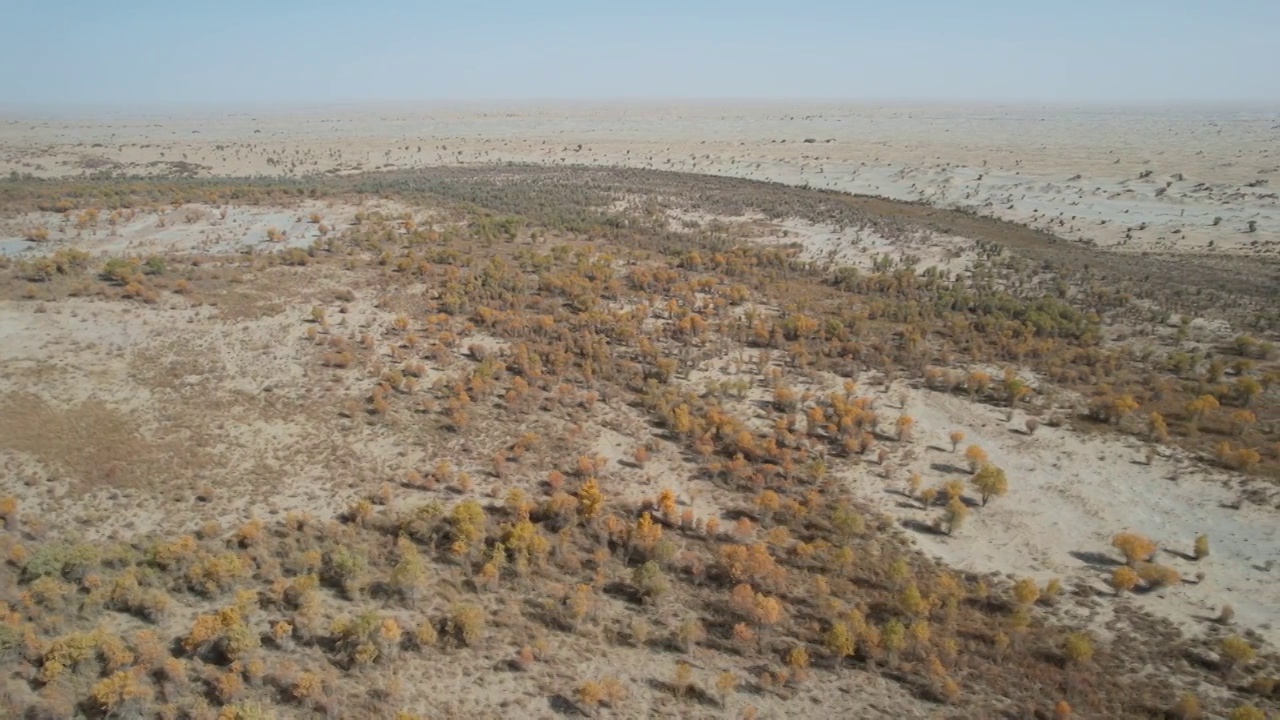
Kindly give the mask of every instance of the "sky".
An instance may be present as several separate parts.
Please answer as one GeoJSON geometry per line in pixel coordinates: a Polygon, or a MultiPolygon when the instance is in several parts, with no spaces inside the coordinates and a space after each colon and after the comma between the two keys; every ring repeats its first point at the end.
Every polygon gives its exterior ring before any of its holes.
{"type": "Polygon", "coordinates": [[[784,99],[1143,103],[1214,102],[1280,103],[1280,0],[876,0],[675,1],[615,2],[608,0],[495,0],[334,2],[330,0],[116,0],[0,0],[0,105],[152,106],[226,104],[319,104],[357,102],[534,99],[784,99]]]}

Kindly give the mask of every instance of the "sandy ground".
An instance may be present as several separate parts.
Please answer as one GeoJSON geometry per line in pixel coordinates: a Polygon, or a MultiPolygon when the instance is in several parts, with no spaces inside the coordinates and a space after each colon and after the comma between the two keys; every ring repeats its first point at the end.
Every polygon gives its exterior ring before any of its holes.
{"type": "Polygon", "coordinates": [[[728,175],[958,206],[1047,229],[1067,238],[1137,251],[1189,249],[1239,253],[1280,254],[1280,112],[1275,108],[1133,108],[1014,106],[869,106],[826,104],[587,105],[559,104],[222,109],[143,113],[0,112],[0,171],[52,176],[108,170],[130,173],[168,173],[182,163],[199,175],[285,175],[503,161],[619,165],[728,175]]]}
{"type": "Polygon", "coordinates": [[[947,435],[955,428],[967,432],[963,446],[978,444],[1010,475],[1009,494],[972,513],[971,522],[953,537],[916,533],[921,548],[960,569],[1033,576],[1042,583],[1057,576],[1068,586],[1080,580],[1110,594],[1105,580],[1123,559],[1110,543],[1117,531],[1139,532],[1155,540],[1162,547],[1156,561],[1173,567],[1190,582],[1202,571],[1205,579],[1130,598],[1138,605],[1169,618],[1193,635],[1226,604],[1234,606],[1239,623],[1259,630],[1274,643],[1280,642],[1276,611],[1280,606],[1280,583],[1273,560],[1280,557],[1280,531],[1275,522],[1275,510],[1239,503],[1239,476],[1203,467],[1168,447],[1148,466],[1144,459],[1145,446],[1134,438],[1084,434],[1064,428],[1040,427],[1033,436],[1025,434],[1022,412],[1006,421],[1007,409],[982,406],[941,392],[908,391],[905,411],[917,419],[919,456],[897,469],[894,481],[883,481],[870,472],[857,483],[866,498],[892,516],[928,523],[938,511],[925,511],[901,495],[908,473],[921,472],[926,487],[969,475],[938,470],[952,464],[966,468],[962,454],[951,454],[947,435]],[[1200,561],[1189,560],[1197,534],[1210,537],[1211,556],[1200,561]]]}
{"type": "Polygon", "coordinates": [[[61,248],[73,248],[96,255],[145,255],[172,253],[244,253],[308,247],[331,230],[351,225],[357,213],[381,213],[388,216],[397,216],[406,211],[404,206],[390,201],[371,201],[359,206],[315,201],[301,201],[294,208],[192,204],[131,212],[115,221],[105,216],[92,227],[80,227],[65,215],[51,212],[32,212],[0,219],[0,254],[19,258],[50,254],[61,248]],[[31,242],[24,237],[31,228],[44,228],[48,233],[47,241],[31,242]]]}

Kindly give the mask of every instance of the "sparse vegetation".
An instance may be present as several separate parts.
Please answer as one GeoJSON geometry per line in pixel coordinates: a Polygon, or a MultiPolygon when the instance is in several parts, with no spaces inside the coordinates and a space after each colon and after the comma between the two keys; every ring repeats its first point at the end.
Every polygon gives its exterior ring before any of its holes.
{"type": "MultiPolygon", "coordinates": [[[[110,258],[97,276],[65,258],[40,281],[53,298],[74,280],[96,284],[105,301],[146,290],[178,305],[202,297],[221,313],[259,311],[289,331],[261,339],[251,361],[216,359],[228,375],[260,362],[276,374],[236,396],[254,437],[237,436],[235,448],[296,443],[308,456],[244,467],[246,486],[184,495],[193,513],[243,492],[263,520],[230,519],[192,535],[131,533],[83,542],[69,526],[50,530],[28,504],[1,497],[0,649],[13,717],[33,708],[81,708],[104,715],[341,715],[445,714],[445,701],[404,689],[400,674],[471,675],[511,666],[510,682],[590,711],[673,713],[694,702],[736,713],[744,699],[801,714],[805,691],[862,669],[906,686],[913,701],[947,704],[946,713],[995,718],[1016,706],[1041,717],[1141,717],[1165,712],[1189,687],[1212,686],[1202,703],[1221,715],[1245,700],[1237,677],[1275,668],[1275,656],[1236,635],[1213,647],[1127,609],[1128,600],[951,570],[914,549],[890,521],[857,500],[851,476],[899,491],[906,482],[921,532],[960,549],[1023,492],[977,443],[963,452],[971,477],[953,463],[967,433],[954,429],[929,461],[912,456],[947,433],[895,396],[904,379],[1005,410],[1050,417],[1049,389],[1106,390],[1075,418],[1102,431],[1204,448],[1207,435],[1232,437],[1226,458],[1273,441],[1274,410],[1264,390],[1218,388],[1203,357],[1169,373],[1100,341],[1103,316],[1137,316],[1137,305],[1060,268],[1070,292],[1010,281],[1027,269],[1023,257],[987,245],[973,278],[919,269],[890,258],[874,272],[827,272],[783,248],[744,245],[719,232],[673,233],[655,219],[657,208],[606,213],[623,188],[650,189],[651,176],[509,168],[500,180],[477,172],[372,175],[301,182],[9,184],[0,197],[11,206],[73,200],[77,210],[129,198],[278,201],[294,192],[387,194],[433,207],[447,223],[370,213],[318,240],[296,264],[286,252],[242,258],[110,258]],[[1141,632],[1090,633],[1064,605],[1105,602],[1141,632]],[[295,462],[323,492],[278,493],[273,480],[295,462]],[[577,676],[574,658],[610,656],[651,659],[577,676]],[[304,412],[316,412],[315,443],[280,428],[304,412]],[[1182,659],[1193,652],[1219,658],[1236,682],[1182,659]],[[374,464],[345,446],[362,440],[391,448],[374,464]],[[111,635],[121,613],[153,635],[111,635]],[[1025,363],[1045,379],[1030,385],[1001,368],[1025,363]],[[300,298],[286,312],[277,298],[289,281],[300,298]],[[188,284],[180,297],[164,292],[177,276],[188,284]]],[[[810,217],[905,234],[900,225],[828,195],[726,182],[695,191],[677,175],[661,199],[723,212],[754,208],[770,217],[810,217]]],[[[68,467],[118,494],[149,472],[174,484],[206,476],[215,456],[193,442],[156,470],[128,440],[142,432],[118,434],[121,452],[68,467]]],[[[1124,532],[1112,540],[1126,564],[1096,572],[1123,594],[1179,583],[1176,569],[1155,563],[1156,543],[1124,532]]],[[[174,372],[151,387],[175,403],[216,370],[172,358],[128,364],[129,373],[174,372]]],[[[1042,448],[1067,430],[1031,439],[1003,427],[1015,441],[1042,448]]],[[[174,410],[165,417],[194,439],[200,427],[174,410]]],[[[1249,470],[1272,473],[1276,459],[1259,451],[1249,470]]],[[[1006,453],[972,429],[1003,465],[1006,453]]],[[[512,698],[511,714],[540,713],[512,698]]],[[[1208,556],[1208,538],[1198,538],[1194,556],[1208,556]]]]}

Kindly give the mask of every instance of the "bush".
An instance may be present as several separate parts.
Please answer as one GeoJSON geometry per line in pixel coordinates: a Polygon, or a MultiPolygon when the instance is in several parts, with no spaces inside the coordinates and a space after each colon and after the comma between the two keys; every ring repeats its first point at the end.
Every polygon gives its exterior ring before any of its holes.
{"type": "Polygon", "coordinates": [[[1196,538],[1194,545],[1194,557],[1198,560],[1208,557],[1210,553],[1209,542],[1207,535],[1201,535],[1196,538]]]}
{"type": "Polygon", "coordinates": [[[22,570],[23,581],[27,582],[46,576],[61,577],[73,582],[79,582],[98,563],[99,553],[94,545],[83,544],[47,543],[34,550],[23,565],[22,570]]]}
{"type": "Polygon", "coordinates": [[[1252,661],[1256,654],[1255,649],[1243,638],[1237,635],[1231,635],[1222,640],[1220,648],[1221,661],[1224,669],[1229,670],[1245,665],[1252,661]]]}
{"type": "Polygon", "coordinates": [[[1155,554],[1157,547],[1155,543],[1144,536],[1134,533],[1123,532],[1113,536],[1112,546],[1118,549],[1125,557],[1126,562],[1131,566],[1135,566],[1140,562],[1147,561],[1155,554]]]}

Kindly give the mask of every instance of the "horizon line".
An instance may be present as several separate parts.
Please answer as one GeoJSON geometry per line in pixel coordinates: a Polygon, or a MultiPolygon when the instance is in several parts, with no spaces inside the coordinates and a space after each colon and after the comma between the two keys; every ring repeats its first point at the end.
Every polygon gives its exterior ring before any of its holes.
{"type": "Polygon", "coordinates": [[[925,97],[753,96],[634,96],[588,97],[549,96],[545,97],[482,97],[313,100],[242,100],[115,102],[75,101],[0,101],[0,112],[65,111],[83,110],[121,112],[138,111],[243,109],[311,109],[320,108],[485,106],[510,107],[545,105],[607,106],[612,105],[682,105],[686,106],[799,104],[890,107],[898,106],[935,107],[1022,107],[1161,108],[1255,108],[1280,109],[1280,99],[1205,99],[1183,98],[1126,100],[1077,98],[1036,99],[1032,98],[976,98],[968,99],[925,97]]]}

